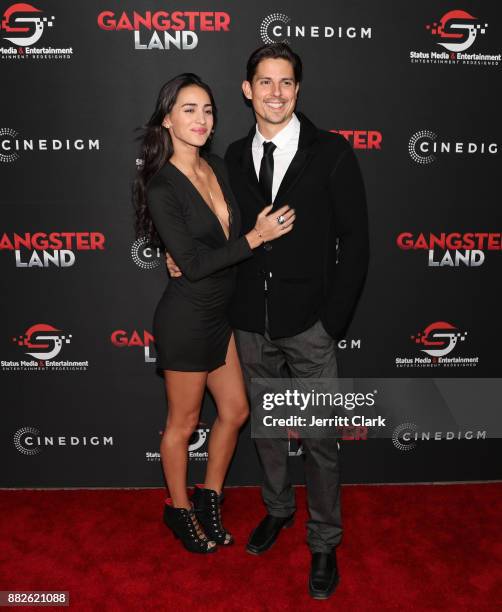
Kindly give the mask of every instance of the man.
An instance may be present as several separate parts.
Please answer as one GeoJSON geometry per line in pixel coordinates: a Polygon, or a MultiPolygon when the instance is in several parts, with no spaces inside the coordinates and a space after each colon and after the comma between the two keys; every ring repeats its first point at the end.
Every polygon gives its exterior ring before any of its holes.
{"type": "MultiPolygon", "coordinates": [[[[342,136],[317,129],[303,114],[294,112],[302,76],[302,61],[286,44],[278,43],[255,50],[248,60],[246,78],[241,89],[255,112],[256,124],[246,137],[231,144],[225,155],[232,187],[241,209],[243,233],[252,229],[258,212],[273,201],[275,211],[286,203],[296,211],[295,227],[286,237],[256,249],[254,256],[238,266],[237,286],[230,310],[230,316],[246,381],[252,378],[337,378],[335,346],[349,324],[366,276],[368,257],[367,216],[364,187],[356,158],[348,142],[342,136]]],[[[340,510],[338,445],[336,438],[306,438],[302,441],[305,457],[305,476],[308,500],[307,542],[312,554],[308,591],[315,599],[326,599],[334,590],[339,580],[335,549],[342,536],[340,510]]],[[[268,513],[253,531],[247,545],[248,552],[261,555],[273,545],[283,528],[292,524],[295,511],[295,497],[288,473],[288,439],[255,438],[264,473],[263,498],[268,513]]]]}

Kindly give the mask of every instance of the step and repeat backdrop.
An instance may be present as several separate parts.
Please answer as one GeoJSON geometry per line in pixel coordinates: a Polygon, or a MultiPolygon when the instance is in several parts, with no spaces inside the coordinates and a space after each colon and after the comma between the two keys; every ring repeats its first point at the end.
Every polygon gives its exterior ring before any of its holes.
{"type": "MultiPolygon", "coordinates": [[[[416,380],[425,378],[496,379],[501,375],[500,351],[501,323],[499,302],[502,237],[500,194],[502,127],[498,90],[502,61],[502,14],[496,2],[425,1],[405,4],[394,0],[253,2],[125,0],[121,2],[36,0],[28,3],[0,3],[0,64],[2,89],[0,124],[1,222],[0,230],[2,423],[0,429],[1,487],[162,486],[163,480],[158,450],[167,414],[163,381],[157,370],[152,323],[154,309],[168,281],[162,253],[134,235],[130,190],[137,157],[137,129],[150,117],[160,85],[185,70],[197,73],[213,87],[220,119],[212,150],[222,155],[229,143],[247,133],[254,121],[240,91],[248,55],[260,44],[286,40],[303,59],[305,75],[297,107],[321,128],[341,133],[353,146],[365,177],[370,220],[371,262],[364,293],[346,337],[338,345],[342,376],[416,380]]],[[[346,483],[487,480],[501,478],[500,441],[481,418],[472,429],[417,432],[404,420],[389,439],[371,440],[365,427],[347,427],[342,433],[343,476],[346,483]]],[[[226,484],[259,484],[261,472],[248,425],[243,431],[226,484]]],[[[208,396],[190,446],[190,482],[198,481],[204,472],[214,407],[208,396]]],[[[296,482],[302,483],[302,441],[292,438],[289,449],[296,482]]],[[[414,403],[427,402],[418,385],[412,395],[414,403]]],[[[472,415],[482,408],[474,393],[472,415]]]]}

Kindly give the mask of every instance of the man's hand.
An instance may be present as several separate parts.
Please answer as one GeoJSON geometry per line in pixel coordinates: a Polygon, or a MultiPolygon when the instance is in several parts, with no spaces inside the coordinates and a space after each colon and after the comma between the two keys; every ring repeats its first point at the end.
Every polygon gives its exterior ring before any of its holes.
{"type": "Polygon", "coordinates": [[[166,250],[166,263],[170,277],[175,278],[182,276],[182,273],[169,253],[166,250]]]}

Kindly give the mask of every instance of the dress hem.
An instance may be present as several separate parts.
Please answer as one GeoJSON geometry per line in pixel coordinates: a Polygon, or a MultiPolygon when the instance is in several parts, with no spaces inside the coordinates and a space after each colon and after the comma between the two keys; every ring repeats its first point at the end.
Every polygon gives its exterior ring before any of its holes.
{"type": "Polygon", "coordinates": [[[226,359],[224,361],[212,367],[202,367],[198,368],[192,367],[165,367],[165,365],[157,365],[157,369],[162,371],[166,370],[184,372],[205,372],[205,371],[209,372],[213,371],[226,364],[226,359]]]}

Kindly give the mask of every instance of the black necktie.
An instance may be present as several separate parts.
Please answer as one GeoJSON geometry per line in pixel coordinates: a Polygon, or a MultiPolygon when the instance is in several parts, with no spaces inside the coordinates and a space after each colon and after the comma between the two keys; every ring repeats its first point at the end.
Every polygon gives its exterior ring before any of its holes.
{"type": "Polygon", "coordinates": [[[274,165],[273,153],[277,146],[271,141],[269,142],[263,142],[264,151],[260,166],[259,177],[259,183],[267,205],[272,203],[272,188],[274,165]]]}

